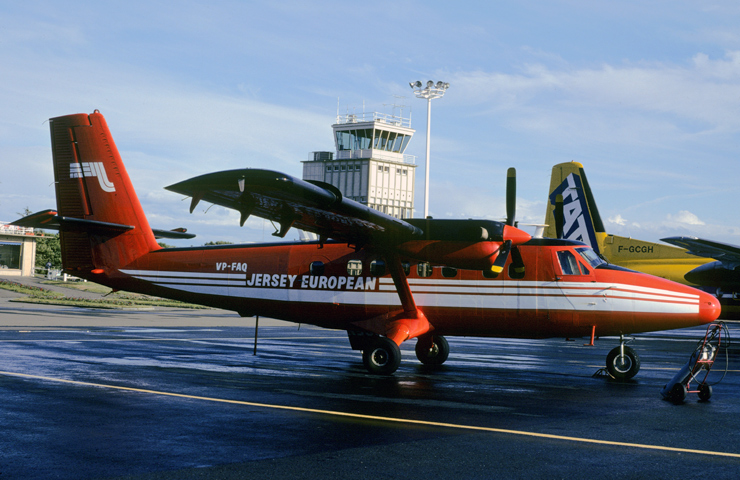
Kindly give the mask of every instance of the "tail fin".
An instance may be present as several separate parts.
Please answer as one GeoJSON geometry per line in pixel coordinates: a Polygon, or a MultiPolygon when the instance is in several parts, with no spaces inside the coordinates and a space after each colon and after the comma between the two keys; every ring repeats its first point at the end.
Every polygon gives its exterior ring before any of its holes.
{"type": "Polygon", "coordinates": [[[604,227],[587,181],[583,165],[577,162],[570,162],[553,166],[545,220],[546,225],[545,236],[552,238],[556,237],[554,210],[557,195],[562,195],[564,216],[563,238],[580,241],[589,245],[598,253],[606,235],[604,227]]]}
{"type": "Polygon", "coordinates": [[[61,246],[64,269],[85,273],[91,271],[101,273],[127,265],[137,258],[149,252],[160,248],[149,225],[103,116],[97,110],[92,114],[76,114],[50,119],[51,137],[56,189],[58,216],[64,219],[81,219],[85,222],[69,222],[80,226],[61,228],[61,246]],[[100,226],[111,223],[110,230],[100,226]],[[95,223],[97,228],[86,228],[95,223]]]}

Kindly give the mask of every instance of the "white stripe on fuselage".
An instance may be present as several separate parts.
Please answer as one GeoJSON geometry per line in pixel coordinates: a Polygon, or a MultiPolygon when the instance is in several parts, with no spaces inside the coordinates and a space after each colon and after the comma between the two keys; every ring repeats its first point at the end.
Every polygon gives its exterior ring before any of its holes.
{"type": "MultiPolygon", "coordinates": [[[[420,307],[438,307],[517,310],[562,310],[658,313],[699,313],[699,295],[625,284],[586,282],[555,282],[488,280],[420,279],[408,279],[416,304],[420,307]]],[[[263,287],[250,287],[246,285],[246,274],[132,270],[121,270],[121,272],[162,287],[192,293],[249,299],[312,303],[327,303],[351,305],[400,306],[400,301],[392,279],[380,277],[377,290],[339,290],[300,288],[301,282],[295,282],[295,288],[263,287]]]]}

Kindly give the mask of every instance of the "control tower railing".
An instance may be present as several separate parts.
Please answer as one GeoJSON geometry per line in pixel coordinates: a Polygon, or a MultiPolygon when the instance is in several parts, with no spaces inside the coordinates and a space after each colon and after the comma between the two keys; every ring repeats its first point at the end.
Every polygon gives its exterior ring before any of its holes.
{"type": "Polygon", "coordinates": [[[364,112],[362,113],[356,113],[340,115],[337,115],[336,123],[339,124],[359,123],[370,122],[378,122],[401,127],[410,128],[410,120],[393,114],[385,114],[377,112],[364,112]]]}

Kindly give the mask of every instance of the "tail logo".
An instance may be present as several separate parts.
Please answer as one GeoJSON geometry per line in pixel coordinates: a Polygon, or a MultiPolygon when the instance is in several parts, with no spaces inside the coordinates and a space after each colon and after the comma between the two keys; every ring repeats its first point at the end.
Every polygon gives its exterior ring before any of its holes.
{"type": "Polygon", "coordinates": [[[97,177],[100,186],[103,191],[110,193],[115,191],[115,187],[113,183],[109,181],[105,168],[102,162],[84,162],[80,163],[70,163],[70,178],[86,178],[97,177]]]}
{"type": "Polygon", "coordinates": [[[557,195],[563,195],[563,213],[564,217],[563,236],[566,239],[580,241],[589,245],[598,253],[598,247],[589,210],[586,202],[586,198],[580,177],[571,173],[566,178],[550,195],[550,201],[552,205],[555,205],[557,195]]]}

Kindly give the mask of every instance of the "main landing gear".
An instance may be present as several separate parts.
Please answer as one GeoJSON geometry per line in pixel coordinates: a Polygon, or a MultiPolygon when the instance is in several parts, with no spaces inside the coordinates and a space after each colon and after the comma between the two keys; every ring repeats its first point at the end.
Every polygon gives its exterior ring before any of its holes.
{"type": "MultiPolygon", "coordinates": [[[[401,353],[399,346],[392,340],[386,337],[382,336],[350,331],[348,332],[353,350],[362,350],[363,364],[369,373],[380,375],[392,375],[400,365],[401,353]]],[[[416,355],[422,364],[435,366],[442,365],[447,359],[449,355],[449,345],[446,339],[440,335],[425,335],[418,338],[415,349],[416,355]]]]}
{"type": "Polygon", "coordinates": [[[624,336],[620,336],[620,345],[611,350],[607,356],[606,361],[606,368],[609,374],[614,378],[621,381],[625,381],[630,379],[638,373],[640,368],[640,359],[637,353],[631,348],[625,345],[624,336]]]}
{"type": "Polygon", "coordinates": [[[401,352],[399,346],[387,337],[375,336],[368,343],[362,352],[364,366],[371,374],[389,375],[395,372],[400,365],[401,357],[401,352]]]}
{"type": "Polygon", "coordinates": [[[435,366],[442,365],[447,359],[449,355],[449,345],[445,337],[438,335],[433,336],[420,337],[417,342],[415,349],[416,356],[420,362],[426,365],[435,366]]]}

